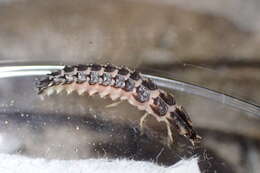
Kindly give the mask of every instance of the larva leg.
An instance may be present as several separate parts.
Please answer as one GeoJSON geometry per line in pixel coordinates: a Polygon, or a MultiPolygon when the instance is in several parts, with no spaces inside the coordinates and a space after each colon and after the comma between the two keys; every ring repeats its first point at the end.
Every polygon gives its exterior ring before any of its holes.
{"type": "Polygon", "coordinates": [[[105,106],[107,108],[111,108],[116,106],[120,104],[122,101],[118,101],[120,102],[116,102],[105,106]]]}
{"type": "Polygon", "coordinates": [[[173,145],[174,140],[172,134],[170,123],[167,121],[165,121],[167,129],[168,141],[168,142],[169,147],[172,143],[173,145]]]}
{"type": "Polygon", "coordinates": [[[40,95],[40,98],[43,102],[44,98],[44,95],[40,95]]]}
{"type": "Polygon", "coordinates": [[[71,87],[68,87],[66,90],[67,95],[69,95],[75,90],[71,87]]]}
{"type": "Polygon", "coordinates": [[[48,90],[47,88],[46,95],[48,96],[52,96],[50,95],[54,94],[54,89],[53,88],[49,88],[48,90]]]}
{"type": "Polygon", "coordinates": [[[86,89],[85,89],[81,88],[83,89],[78,89],[77,91],[78,95],[83,95],[86,91],[86,89]]]}
{"type": "Polygon", "coordinates": [[[89,96],[92,96],[98,92],[98,90],[94,89],[90,89],[92,90],[89,90],[88,94],[89,92],[89,96]]]}
{"type": "Polygon", "coordinates": [[[146,112],[141,118],[140,120],[140,124],[141,134],[143,134],[144,124],[145,120],[148,118],[149,114],[149,113],[146,112]]]}
{"type": "Polygon", "coordinates": [[[61,86],[56,86],[55,89],[57,94],[61,93],[62,92],[64,88],[61,86]]]}

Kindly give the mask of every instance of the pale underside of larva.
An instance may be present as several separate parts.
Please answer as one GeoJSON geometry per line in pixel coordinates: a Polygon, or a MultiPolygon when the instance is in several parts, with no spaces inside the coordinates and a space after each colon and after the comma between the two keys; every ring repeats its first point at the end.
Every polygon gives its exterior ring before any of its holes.
{"type": "Polygon", "coordinates": [[[182,106],[178,106],[175,101],[174,96],[157,87],[155,83],[149,79],[142,77],[138,71],[132,71],[125,67],[119,67],[108,64],[104,65],[94,64],[84,65],[66,66],[61,70],[56,71],[48,75],[38,83],[39,95],[50,95],[55,92],[59,94],[62,90],[66,90],[68,94],[75,91],[80,95],[82,95],[86,93],[90,95],[99,94],[101,98],[106,97],[110,97],[113,101],[118,100],[126,100],[132,105],[146,112],[140,119],[140,123],[141,131],[143,128],[143,124],[146,118],[150,115],[154,116],[158,122],[165,122],[167,129],[169,143],[173,143],[172,129],[175,128],[179,134],[184,136],[189,139],[192,144],[199,143],[201,137],[197,135],[192,126],[192,123],[187,113],[182,106]]]}

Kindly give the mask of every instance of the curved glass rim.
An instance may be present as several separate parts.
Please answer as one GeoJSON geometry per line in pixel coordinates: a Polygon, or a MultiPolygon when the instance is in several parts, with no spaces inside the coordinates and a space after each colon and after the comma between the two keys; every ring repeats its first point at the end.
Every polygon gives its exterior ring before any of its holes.
{"type": "MultiPolygon", "coordinates": [[[[182,92],[199,96],[210,99],[223,104],[228,105],[234,108],[247,112],[247,115],[257,118],[260,118],[260,106],[256,104],[253,104],[238,98],[222,93],[203,87],[185,82],[172,79],[168,79],[166,78],[153,75],[146,74],[142,74],[143,76],[151,79],[160,87],[166,88],[172,90],[177,90],[182,92]]],[[[7,65],[1,64],[0,71],[0,78],[18,77],[23,76],[38,76],[45,75],[50,73],[54,70],[62,69],[65,65],[11,65],[7,65]]]]}

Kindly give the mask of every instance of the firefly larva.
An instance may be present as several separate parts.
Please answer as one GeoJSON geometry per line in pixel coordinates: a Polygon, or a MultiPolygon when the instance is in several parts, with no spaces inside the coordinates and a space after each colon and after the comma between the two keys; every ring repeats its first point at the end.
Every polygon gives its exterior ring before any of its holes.
{"type": "Polygon", "coordinates": [[[178,106],[173,95],[163,90],[158,88],[156,84],[151,80],[141,76],[139,72],[135,71],[132,71],[125,67],[119,67],[109,64],[104,65],[94,64],[85,65],[65,66],[62,70],[58,70],[46,76],[47,77],[38,83],[39,94],[44,95],[50,95],[55,92],[60,93],[63,89],[70,93],[75,90],[80,95],[87,93],[90,95],[99,94],[101,98],[108,96],[114,101],[118,99],[122,100],[126,100],[132,105],[146,112],[140,119],[140,127],[143,128],[144,120],[150,115],[154,116],[158,122],[165,122],[167,128],[168,138],[170,143],[173,143],[172,128],[174,126],[179,134],[185,136],[193,144],[200,142],[201,137],[197,135],[192,126],[192,122],[187,113],[182,106],[178,106]]]}

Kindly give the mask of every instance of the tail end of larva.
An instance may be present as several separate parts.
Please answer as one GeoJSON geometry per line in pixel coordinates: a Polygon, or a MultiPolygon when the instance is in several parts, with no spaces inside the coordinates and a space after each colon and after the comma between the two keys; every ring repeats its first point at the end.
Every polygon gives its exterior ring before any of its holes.
{"type": "Polygon", "coordinates": [[[46,78],[45,78],[41,80],[37,79],[37,81],[35,83],[37,90],[37,94],[40,95],[44,95],[45,90],[52,86],[53,84],[53,80],[52,80],[48,77],[46,78]]]}

